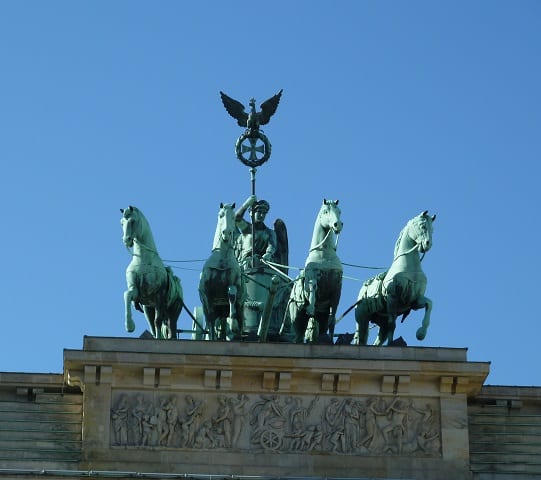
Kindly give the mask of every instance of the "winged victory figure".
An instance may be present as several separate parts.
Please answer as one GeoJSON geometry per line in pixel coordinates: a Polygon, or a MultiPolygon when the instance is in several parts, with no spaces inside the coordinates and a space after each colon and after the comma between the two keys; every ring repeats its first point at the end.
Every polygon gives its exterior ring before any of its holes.
{"type": "Polygon", "coordinates": [[[259,127],[268,123],[272,115],[276,112],[283,90],[283,89],[276,94],[264,102],[260,106],[261,110],[257,113],[256,108],[256,102],[254,98],[249,101],[250,111],[247,113],[244,105],[238,101],[226,95],[224,92],[220,91],[221,98],[225,108],[230,115],[237,120],[238,125],[246,128],[248,133],[253,134],[259,131],[259,127]]]}

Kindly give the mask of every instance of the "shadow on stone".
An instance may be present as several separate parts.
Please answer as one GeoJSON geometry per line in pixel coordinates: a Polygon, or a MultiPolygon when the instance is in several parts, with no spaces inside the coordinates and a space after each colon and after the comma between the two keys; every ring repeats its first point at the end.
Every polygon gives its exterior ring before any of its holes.
{"type": "Polygon", "coordinates": [[[335,344],[338,345],[350,345],[354,337],[354,335],[355,334],[346,332],[347,333],[339,334],[338,333],[337,338],[335,344]]]}
{"type": "Polygon", "coordinates": [[[401,336],[396,339],[395,339],[391,342],[389,342],[388,346],[397,347],[407,347],[407,344],[403,337],[401,336]]]}

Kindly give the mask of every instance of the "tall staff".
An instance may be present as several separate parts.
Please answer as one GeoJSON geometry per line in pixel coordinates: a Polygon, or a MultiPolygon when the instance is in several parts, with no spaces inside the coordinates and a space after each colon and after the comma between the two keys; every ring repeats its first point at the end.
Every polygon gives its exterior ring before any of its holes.
{"type": "MultiPolygon", "coordinates": [[[[283,90],[280,90],[277,94],[267,100],[260,105],[260,112],[256,111],[256,102],[254,98],[250,99],[249,105],[251,110],[247,113],[245,106],[238,101],[233,99],[220,91],[221,98],[225,108],[230,115],[237,120],[238,125],[245,128],[244,132],[237,140],[235,147],[235,152],[238,159],[245,165],[250,167],[251,187],[251,192],[252,196],[256,196],[256,177],[257,167],[265,163],[270,158],[271,152],[271,145],[268,139],[259,127],[268,123],[271,117],[275,112],[278,106],[283,90]]],[[[252,220],[252,267],[255,256],[254,247],[255,230],[254,223],[252,220]]],[[[251,215],[253,220],[254,208],[252,204],[251,209],[251,215]]]]}

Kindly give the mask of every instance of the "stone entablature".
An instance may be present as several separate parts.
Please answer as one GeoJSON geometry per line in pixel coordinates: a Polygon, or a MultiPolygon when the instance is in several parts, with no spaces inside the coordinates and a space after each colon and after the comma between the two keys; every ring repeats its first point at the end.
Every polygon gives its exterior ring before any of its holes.
{"type": "Polygon", "coordinates": [[[169,342],[87,338],[84,351],[66,351],[66,374],[0,373],[0,478],[127,478],[178,478],[207,480],[212,476],[258,475],[259,479],[304,477],[316,480],[336,476],[349,479],[386,478],[497,480],[538,478],[541,474],[541,387],[484,386],[474,393],[487,364],[467,363],[465,350],[433,349],[356,348],[338,349],[301,346],[287,350],[292,365],[302,358],[304,368],[286,370],[269,348],[260,345],[218,344],[202,353],[197,353],[209,343],[169,342]],[[298,382],[318,360],[312,354],[325,359],[327,368],[349,358],[350,370],[326,368],[313,375],[313,382],[298,382]],[[163,406],[172,429],[162,428],[163,440],[156,436],[158,422],[152,419],[163,406]],[[189,407],[192,401],[202,409],[197,421],[190,422],[189,407]],[[389,415],[377,415],[374,429],[367,409],[372,401],[376,412],[388,411],[389,415]],[[269,368],[259,368],[259,375],[241,377],[261,363],[269,368]],[[139,412],[151,422],[138,424],[139,412]],[[404,369],[403,362],[422,362],[404,369]],[[428,405],[433,414],[419,414],[428,405]],[[177,422],[171,405],[176,404],[178,412],[177,422]],[[75,386],[70,386],[63,380],[69,377],[75,386]],[[245,361],[231,360],[232,356],[243,357],[245,361]],[[302,393],[308,385],[313,391],[302,393]],[[204,422],[211,427],[205,433],[204,422]],[[188,371],[189,381],[182,380],[188,371]],[[370,380],[372,374],[381,381],[370,380]],[[225,367],[234,363],[241,367],[225,367]]]}
{"type": "Polygon", "coordinates": [[[133,471],[185,472],[216,475],[252,475],[398,478],[405,475],[414,478],[468,478],[469,464],[467,397],[478,393],[488,373],[488,363],[467,362],[465,349],[360,347],[356,346],[143,340],[85,337],[83,350],[65,350],[65,382],[82,387],[84,394],[82,467],[106,470],[122,470],[128,463],[133,471]]]}

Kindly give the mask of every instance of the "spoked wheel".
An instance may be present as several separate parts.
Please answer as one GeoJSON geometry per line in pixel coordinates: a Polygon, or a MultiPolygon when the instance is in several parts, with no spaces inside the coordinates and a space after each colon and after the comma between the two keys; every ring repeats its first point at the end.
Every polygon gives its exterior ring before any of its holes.
{"type": "Polygon", "coordinates": [[[266,430],[261,434],[260,441],[261,444],[265,450],[269,450],[276,451],[281,447],[282,443],[282,435],[273,430],[266,430]]]}

